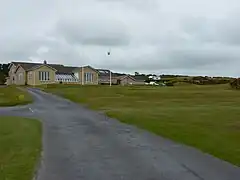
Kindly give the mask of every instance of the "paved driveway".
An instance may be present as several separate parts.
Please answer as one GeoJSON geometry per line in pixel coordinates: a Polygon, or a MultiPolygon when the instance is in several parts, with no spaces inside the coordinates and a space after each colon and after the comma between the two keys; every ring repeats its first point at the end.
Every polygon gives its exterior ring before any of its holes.
{"type": "Polygon", "coordinates": [[[230,164],[203,153],[193,148],[178,144],[136,128],[119,122],[74,103],[56,96],[45,93],[35,89],[29,89],[35,100],[33,104],[21,107],[1,108],[0,115],[14,115],[38,118],[43,122],[44,131],[43,134],[43,158],[35,180],[240,180],[240,168],[234,166],[230,164]]]}

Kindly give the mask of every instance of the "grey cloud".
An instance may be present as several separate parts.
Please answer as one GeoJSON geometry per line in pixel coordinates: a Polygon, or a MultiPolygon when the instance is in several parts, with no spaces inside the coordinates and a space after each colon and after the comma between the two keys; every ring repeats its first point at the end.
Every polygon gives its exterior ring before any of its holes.
{"type": "Polygon", "coordinates": [[[130,37],[123,22],[119,21],[115,21],[110,19],[100,18],[88,18],[86,19],[80,18],[75,20],[62,20],[57,23],[56,30],[57,35],[66,39],[67,42],[71,44],[89,45],[106,46],[124,46],[129,44],[130,42],[130,37]]]}
{"type": "Polygon", "coordinates": [[[43,44],[42,40],[32,39],[29,36],[30,40],[28,39],[29,40],[22,38],[8,38],[7,40],[3,39],[0,42],[0,59],[12,61],[10,60],[28,60],[31,55],[34,55],[37,50],[42,42],[43,44]]]}
{"type": "Polygon", "coordinates": [[[129,57],[125,57],[118,59],[117,63],[111,64],[111,67],[118,70],[124,69],[130,72],[139,71],[146,72],[167,73],[180,73],[187,74],[186,72],[193,74],[199,74],[203,73],[206,75],[214,75],[214,73],[218,75],[223,75],[236,74],[237,71],[235,65],[239,63],[240,51],[234,48],[230,48],[226,46],[220,45],[214,45],[217,47],[204,47],[200,46],[192,47],[177,47],[165,49],[156,48],[148,53],[144,54],[140,53],[137,57],[135,53],[134,55],[129,57]],[[142,63],[135,63],[140,62],[142,63]],[[231,59],[231,61],[228,60],[231,59]]]}
{"type": "Polygon", "coordinates": [[[218,38],[224,43],[225,42],[231,45],[235,45],[239,46],[240,44],[240,24],[238,23],[240,20],[240,13],[236,13],[238,14],[234,14],[234,16],[231,16],[224,20],[219,22],[216,32],[218,34],[218,38]]]}
{"type": "Polygon", "coordinates": [[[161,2],[157,0],[146,0],[148,1],[144,0],[95,0],[99,2],[112,3],[120,3],[124,5],[125,5],[125,7],[134,9],[139,10],[145,11],[148,10],[152,11],[157,9],[158,2],[161,2]]]}
{"type": "Polygon", "coordinates": [[[240,17],[239,13],[234,13],[240,4],[237,0],[231,4],[226,0],[214,1],[209,2],[205,0],[197,3],[190,0],[171,0],[167,1],[157,0],[81,0],[55,0],[51,1],[43,0],[31,5],[29,0],[23,0],[20,2],[9,0],[8,4],[2,3],[0,7],[0,19],[1,23],[0,44],[0,61],[22,60],[26,60],[31,58],[36,61],[46,59],[51,63],[60,63],[68,65],[84,65],[89,64],[95,67],[107,68],[123,72],[135,72],[133,71],[154,72],[196,74],[239,75],[238,68],[240,65],[240,34],[240,27],[238,24],[240,17]],[[106,52],[110,47],[112,52],[111,58],[106,56],[106,52]],[[16,8],[11,8],[14,2],[16,8]],[[47,50],[40,49],[45,46],[47,50]],[[30,5],[26,8],[26,4],[30,5]],[[30,9],[29,13],[26,9],[30,9]]]}
{"type": "Polygon", "coordinates": [[[204,43],[209,43],[216,42],[224,44],[227,44],[235,46],[239,46],[240,44],[240,23],[236,23],[240,21],[240,13],[233,13],[229,14],[226,18],[220,19],[210,19],[206,17],[194,17],[183,19],[183,25],[182,23],[183,30],[197,40],[201,41],[204,43]]]}

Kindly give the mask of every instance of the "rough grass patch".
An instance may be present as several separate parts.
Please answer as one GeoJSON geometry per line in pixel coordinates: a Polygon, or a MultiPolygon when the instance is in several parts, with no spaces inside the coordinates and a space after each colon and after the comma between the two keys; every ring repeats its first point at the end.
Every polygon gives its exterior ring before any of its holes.
{"type": "Polygon", "coordinates": [[[19,89],[14,86],[8,86],[0,88],[0,106],[9,106],[22,105],[27,104],[32,102],[32,97],[25,91],[23,91],[19,89]]]}

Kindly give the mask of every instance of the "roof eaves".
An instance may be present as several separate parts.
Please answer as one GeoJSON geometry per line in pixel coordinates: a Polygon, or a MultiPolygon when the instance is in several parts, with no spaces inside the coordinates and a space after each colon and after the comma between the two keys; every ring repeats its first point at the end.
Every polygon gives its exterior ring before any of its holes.
{"type": "Polygon", "coordinates": [[[9,70],[12,66],[13,65],[17,66],[15,64],[11,62],[8,66],[8,68],[9,70]]]}
{"type": "Polygon", "coordinates": [[[16,70],[14,72],[15,74],[20,67],[24,69],[26,71],[23,67],[24,66],[22,66],[19,64],[18,63],[16,70]]]}
{"type": "Polygon", "coordinates": [[[91,68],[93,70],[97,73],[98,73],[98,70],[88,65],[89,66],[83,66],[86,67],[91,68]]]}
{"type": "Polygon", "coordinates": [[[31,71],[39,68],[43,66],[46,66],[50,68],[55,71],[58,71],[56,69],[47,64],[39,64],[41,65],[36,65],[31,68],[30,68],[25,71],[31,71]]]}
{"type": "Polygon", "coordinates": [[[129,75],[122,75],[124,76],[120,76],[120,78],[121,80],[127,78],[128,77],[133,80],[136,81],[136,79],[129,75]]]}

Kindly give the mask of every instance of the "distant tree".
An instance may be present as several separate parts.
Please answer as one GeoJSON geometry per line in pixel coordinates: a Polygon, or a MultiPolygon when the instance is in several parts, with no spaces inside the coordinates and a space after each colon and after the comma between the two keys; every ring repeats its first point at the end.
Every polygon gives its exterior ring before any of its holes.
{"type": "Polygon", "coordinates": [[[139,75],[139,72],[135,72],[135,76],[139,75]]]}
{"type": "Polygon", "coordinates": [[[6,78],[8,75],[8,65],[10,64],[0,64],[0,84],[4,84],[6,80],[6,78]]]}

